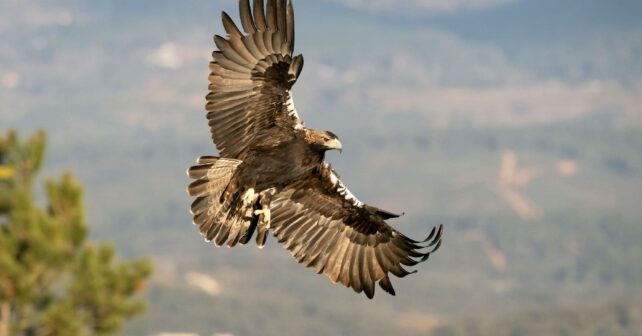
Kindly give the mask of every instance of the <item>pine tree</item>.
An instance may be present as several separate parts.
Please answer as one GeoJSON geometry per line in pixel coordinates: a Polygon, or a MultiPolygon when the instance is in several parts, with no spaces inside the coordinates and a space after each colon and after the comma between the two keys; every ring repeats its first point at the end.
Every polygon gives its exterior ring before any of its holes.
{"type": "Polygon", "coordinates": [[[108,245],[94,245],[87,242],[88,227],[85,221],[82,187],[69,173],[65,173],[60,180],[50,180],[45,183],[45,194],[48,204],[44,209],[35,204],[33,186],[35,178],[43,163],[46,140],[45,133],[40,131],[22,144],[15,132],[11,132],[5,137],[0,137],[0,336],[17,335],[33,336],[64,335],[108,335],[117,332],[126,320],[143,311],[145,304],[134,296],[142,290],[151,270],[150,262],[144,261],[123,262],[116,259],[114,249],[108,245]]]}

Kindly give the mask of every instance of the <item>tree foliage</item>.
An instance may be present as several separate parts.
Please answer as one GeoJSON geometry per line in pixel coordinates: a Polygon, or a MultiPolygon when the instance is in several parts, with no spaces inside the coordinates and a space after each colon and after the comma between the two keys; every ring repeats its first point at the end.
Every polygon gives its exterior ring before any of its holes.
{"type": "Polygon", "coordinates": [[[144,288],[144,282],[151,273],[150,263],[144,260],[125,262],[117,260],[113,247],[106,245],[95,245],[87,242],[88,227],[85,219],[82,186],[67,172],[58,180],[50,180],[45,183],[47,205],[44,209],[36,203],[33,187],[34,181],[43,164],[46,140],[45,134],[41,131],[22,143],[14,131],[0,138],[0,335],[111,335],[121,328],[125,320],[143,311],[145,304],[134,296],[144,288]]]}

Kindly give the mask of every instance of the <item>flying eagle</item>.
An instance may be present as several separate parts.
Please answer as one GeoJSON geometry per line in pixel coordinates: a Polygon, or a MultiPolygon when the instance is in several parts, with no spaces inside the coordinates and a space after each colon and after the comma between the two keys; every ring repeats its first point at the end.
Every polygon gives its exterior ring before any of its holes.
{"type": "Polygon", "coordinates": [[[400,216],[361,202],[349,191],[329,164],[324,161],[325,151],[343,149],[337,136],[331,132],[314,130],[306,127],[295,110],[291,90],[301,73],[304,64],[302,55],[294,56],[295,31],[293,8],[290,0],[268,0],[265,7],[262,0],[255,0],[251,9],[249,0],[240,0],[240,16],[244,34],[226,12],[222,12],[222,21],[228,37],[215,36],[216,51],[210,64],[209,91],[206,108],[213,141],[218,149],[220,157],[205,156],[198,159],[198,165],[187,170],[189,177],[196,180],[188,187],[188,194],[196,198],[191,207],[194,223],[205,238],[219,246],[233,247],[239,244],[247,244],[255,233],[258,246],[263,248],[270,228],[278,241],[283,244],[298,262],[328,276],[333,283],[338,282],[370,298],[374,297],[375,283],[388,293],[395,295],[388,273],[401,278],[411,273],[401,266],[413,266],[425,260],[440,247],[443,227],[433,228],[428,238],[421,242],[410,239],[384,222],[400,216]]]}

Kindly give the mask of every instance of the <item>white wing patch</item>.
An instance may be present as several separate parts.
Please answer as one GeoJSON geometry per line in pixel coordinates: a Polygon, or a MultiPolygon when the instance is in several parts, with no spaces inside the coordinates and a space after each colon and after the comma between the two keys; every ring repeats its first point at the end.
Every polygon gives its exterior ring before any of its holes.
{"type": "Polygon", "coordinates": [[[288,101],[286,103],[286,107],[288,112],[288,116],[296,120],[298,122],[297,123],[294,128],[297,130],[301,130],[305,128],[301,121],[298,114],[294,104],[294,101],[291,93],[290,92],[288,101]]]}
{"type": "MultiPolygon", "coordinates": [[[[336,174],[333,170],[331,170],[330,179],[333,186],[337,188],[337,192],[345,199],[352,203],[355,207],[361,207],[365,204],[358,200],[349,190],[343,183],[336,174]]],[[[325,165],[329,168],[331,166],[325,165]]]]}

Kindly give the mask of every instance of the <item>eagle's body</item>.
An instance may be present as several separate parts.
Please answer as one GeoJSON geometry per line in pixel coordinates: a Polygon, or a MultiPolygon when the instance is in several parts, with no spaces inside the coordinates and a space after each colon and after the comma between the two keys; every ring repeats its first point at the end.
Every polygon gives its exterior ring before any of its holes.
{"type": "Polygon", "coordinates": [[[271,188],[281,189],[299,179],[321,165],[324,160],[324,150],[316,149],[306,138],[305,134],[307,130],[293,132],[292,136],[284,137],[280,134],[269,134],[264,141],[258,141],[244,156],[244,163],[240,166],[241,170],[236,177],[242,185],[253,185],[254,189],[259,192],[271,188]]]}
{"type": "Polygon", "coordinates": [[[332,132],[312,130],[304,126],[295,110],[290,90],[300,75],[303,65],[303,56],[293,56],[294,40],[294,19],[291,1],[284,0],[268,0],[265,8],[262,0],[254,0],[253,11],[248,0],[240,0],[241,21],[246,34],[242,33],[227,14],[223,12],[223,24],[228,34],[227,39],[216,35],[215,41],[219,49],[213,53],[214,60],[210,65],[210,92],[206,108],[213,139],[222,157],[200,157],[199,165],[189,169],[188,175],[196,180],[187,191],[196,198],[191,208],[195,224],[208,241],[229,247],[248,243],[255,233],[258,246],[263,246],[270,230],[298,261],[337,282],[373,298],[375,282],[389,293],[395,294],[387,273],[402,277],[409,274],[401,265],[411,266],[426,260],[440,245],[442,229],[433,231],[423,243],[412,240],[390,227],[385,221],[399,216],[362,203],[345,186],[324,159],[326,150],[343,149],[338,139],[332,132]]]}

